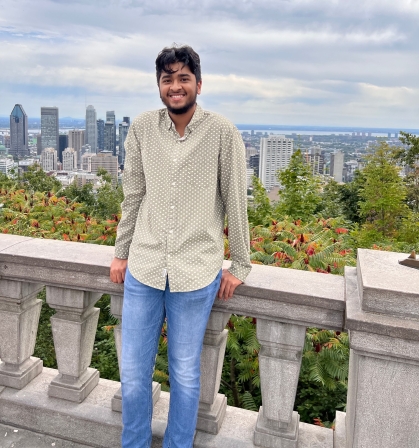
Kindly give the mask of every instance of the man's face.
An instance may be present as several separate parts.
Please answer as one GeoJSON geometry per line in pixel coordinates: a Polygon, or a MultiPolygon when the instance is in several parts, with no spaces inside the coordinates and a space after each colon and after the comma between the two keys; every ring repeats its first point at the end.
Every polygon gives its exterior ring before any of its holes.
{"type": "Polygon", "coordinates": [[[201,90],[202,81],[196,83],[196,78],[188,66],[179,62],[171,65],[168,67],[174,72],[170,74],[163,71],[160,77],[159,84],[159,89],[161,100],[170,112],[177,115],[186,113],[189,110],[195,105],[197,95],[200,94],[201,90]]]}

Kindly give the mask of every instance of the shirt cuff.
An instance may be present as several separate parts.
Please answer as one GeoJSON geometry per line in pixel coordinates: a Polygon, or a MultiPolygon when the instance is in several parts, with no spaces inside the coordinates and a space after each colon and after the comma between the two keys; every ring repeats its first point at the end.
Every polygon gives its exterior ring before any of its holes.
{"type": "Polygon", "coordinates": [[[247,265],[240,265],[239,263],[232,261],[232,263],[228,271],[238,279],[244,283],[244,282],[246,278],[250,272],[252,267],[250,263],[247,265]]]}

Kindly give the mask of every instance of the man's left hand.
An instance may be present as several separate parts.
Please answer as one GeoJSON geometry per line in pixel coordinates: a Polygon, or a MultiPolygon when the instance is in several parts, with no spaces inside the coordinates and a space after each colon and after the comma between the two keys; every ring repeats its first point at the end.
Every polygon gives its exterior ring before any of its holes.
{"type": "Polygon", "coordinates": [[[222,273],[222,277],[219,291],[218,292],[218,298],[222,300],[226,300],[230,299],[233,295],[236,287],[243,283],[242,281],[237,278],[226,269],[223,269],[222,273]]]}

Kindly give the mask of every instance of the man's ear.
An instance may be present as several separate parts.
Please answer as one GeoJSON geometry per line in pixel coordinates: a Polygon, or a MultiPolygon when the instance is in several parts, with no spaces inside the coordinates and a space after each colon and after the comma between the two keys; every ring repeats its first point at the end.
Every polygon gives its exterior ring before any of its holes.
{"type": "Polygon", "coordinates": [[[197,84],[197,94],[199,95],[201,93],[202,83],[202,78],[197,84]]]}

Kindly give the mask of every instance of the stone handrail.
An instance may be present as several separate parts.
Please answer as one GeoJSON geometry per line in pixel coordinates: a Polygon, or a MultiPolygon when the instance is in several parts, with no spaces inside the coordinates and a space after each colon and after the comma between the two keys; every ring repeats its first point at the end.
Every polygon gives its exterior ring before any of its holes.
{"type": "MultiPolygon", "coordinates": [[[[341,330],[345,328],[350,331],[351,349],[347,418],[339,412],[333,446],[337,448],[376,447],[416,447],[419,439],[419,429],[407,431],[406,422],[413,422],[418,416],[418,400],[406,391],[406,384],[412,385],[419,371],[419,273],[396,263],[403,255],[360,250],[357,268],[348,268],[344,277],[255,265],[245,284],[238,287],[233,298],[227,302],[216,300],[207,328],[201,360],[201,394],[197,429],[214,435],[219,432],[226,414],[226,397],[218,393],[227,336],[226,324],[232,313],[257,318],[257,335],[261,346],[259,358],[262,398],[262,405],[255,425],[252,446],[297,448],[299,444],[299,414],[293,410],[306,328],[311,326],[341,330]],[[382,394],[382,386],[394,387],[394,376],[400,382],[396,392],[404,396],[400,402],[391,394],[382,394]],[[399,417],[394,424],[388,422],[397,410],[399,417]],[[371,414],[371,406],[376,402],[380,405],[371,414]],[[380,275],[387,277],[381,282],[380,275]]],[[[111,311],[117,318],[122,319],[123,287],[109,281],[109,266],[113,256],[113,247],[40,239],[0,234],[0,403],[3,386],[7,388],[6,395],[25,388],[42,372],[42,360],[32,358],[41,304],[36,295],[45,284],[47,291],[47,303],[57,311],[51,320],[59,373],[48,383],[48,397],[82,404],[99,383],[99,373],[90,364],[99,310],[93,306],[103,293],[111,293],[111,311]]],[[[111,401],[114,414],[121,409],[120,390],[116,390],[111,401]]],[[[119,357],[121,341],[119,325],[115,330],[116,345],[119,357]]],[[[160,386],[153,382],[154,404],[159,400],[160,386]]],[[[0,423],[3,417],[0,405],[0,423]]]]}

